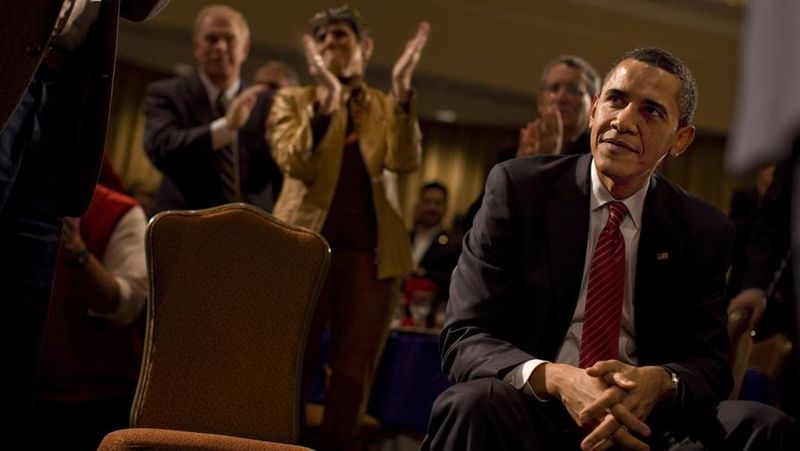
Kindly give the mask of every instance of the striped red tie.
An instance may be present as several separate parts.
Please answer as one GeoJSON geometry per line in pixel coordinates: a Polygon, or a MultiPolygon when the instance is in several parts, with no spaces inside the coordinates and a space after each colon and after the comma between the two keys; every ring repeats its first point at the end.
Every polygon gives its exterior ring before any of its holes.
{"type": "Polygon", "coordinates": [[[608,221],[601,232],[592,257],[586,299],[582,337],[581,342],[579,367],[584,368],[591,366],[598,361],[618,358],[619,335],[625,283],[625,243],[619,227],[627,212],[625,205],[621,202],[614,201],[606,204],[609,208],[608,221]]]}

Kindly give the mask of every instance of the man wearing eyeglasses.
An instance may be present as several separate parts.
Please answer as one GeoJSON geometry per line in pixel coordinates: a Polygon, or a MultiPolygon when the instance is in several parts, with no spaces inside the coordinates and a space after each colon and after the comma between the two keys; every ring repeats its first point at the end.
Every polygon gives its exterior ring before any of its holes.
{"type": "MultiPolygon", "coordinates": [[[[599,90],[600,81],[596,70],[584,59],[571,55],[560,55],[547,63],[543,68],[536,100],[539,117],[520,129],[518,148],[504,148],[497,153],[497,163],[516,157],[535,155],[560,154],[584,154],[590,152],[589,133],[589,115],[592,98],[599,90]]],[[[476,214],[482,203],[484,195],[483,191],[469,207],[462,222],[462,228],[465,232],[471,228],[476,214]]]]}
{"type": "Polygon", "coordinates": [[[589,113],[592,97],[597,93],[599,86],[599,78],[594,68],[582,58],[571,55],[561,55],[550,61],[543,69],[537,96],[537,106],[539,117],[520,130],[520,138],[516,156],[543,154],[580,154],[589,152],[589,113]]]}

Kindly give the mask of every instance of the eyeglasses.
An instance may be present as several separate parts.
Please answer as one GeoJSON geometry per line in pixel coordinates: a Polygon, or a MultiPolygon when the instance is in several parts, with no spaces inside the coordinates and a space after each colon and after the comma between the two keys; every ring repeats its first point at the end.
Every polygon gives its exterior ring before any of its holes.
{"type": "Polygon", "coordinates": [[[580,97],[587,94],[587,92],[583,86],[577,84],[571,83],[564,83],[556,82],[549,84],[544,84],[540,85],[540,92],[551,94],[556,94],[563,88],[566,93],[567,94],[574,97],[580,97]]]}

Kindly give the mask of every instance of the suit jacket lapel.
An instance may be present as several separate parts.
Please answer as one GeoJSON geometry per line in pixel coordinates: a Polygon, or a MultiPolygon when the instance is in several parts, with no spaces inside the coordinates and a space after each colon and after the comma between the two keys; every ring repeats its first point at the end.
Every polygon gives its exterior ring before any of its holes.
{"type": "MultiPolygon", "coordinates": [[[[551,280],[559,280],[552,287],[553,299],[557,307],[554,312],[554,321],[551,323],[556,330],[566,331],[573,315],[579,294],[584,268],[589,219],[589,175],[591,155],[584,155],[576,160],[575,170],[567,172],[553,185],[557,195],[550,197],[546,207],[548,259],[550,264],[551,280]]],[[[562,335],[558,337],[559,342],[563,339],[562,335]]]]}
{"type": "Polygon", "coordinates": [[[199,75],[192,75],[188,80],[186,98],[187,102],[191,105],[191,110],[196,118],[195,126],[210,123],[215,119],[215,115],[209,102],[207,93],[199,75]]]}

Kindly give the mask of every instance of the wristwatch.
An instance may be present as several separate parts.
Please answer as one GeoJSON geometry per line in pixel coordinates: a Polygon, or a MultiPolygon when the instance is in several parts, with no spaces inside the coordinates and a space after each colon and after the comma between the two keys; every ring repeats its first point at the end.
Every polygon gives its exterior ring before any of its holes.
{"type": "Polygon", "coordinates": [[[70,269],[74,269],[82,266],[86,264],[90,258],[90,254],[89,249],[85,248],[79,252],[75,255],[64,262],[65,266],[70,269]]]}
{"type": "Polygon", "coordinates": [[[680,377],[674,372],[667,370],[669,372],[671,385],[672,389],[672,394],[671,401],[676,404],[680,404],[682,400],[683,395],[682,390],[682,386],[680,377]]]}

